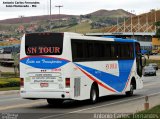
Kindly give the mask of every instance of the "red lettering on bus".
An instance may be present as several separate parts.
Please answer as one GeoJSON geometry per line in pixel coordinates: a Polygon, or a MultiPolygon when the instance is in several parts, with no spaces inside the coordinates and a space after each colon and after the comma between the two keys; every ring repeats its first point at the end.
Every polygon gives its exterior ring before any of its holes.
{"type": "Polygon", "coordinates": [[[54,50],[51,50],[55,47],[49,47],[48,50],[49,53],[54,53],[54,50]]]}
{"type": "Polygon", "coordinates": [[[42,52],[43,48],[41,47],[39,47],[39,53],[43,53],[43,50],[42,52]]]}
{"type": "Polygon", "coordinates": [[[28,55],[29,54],[33,54],[37,52],[37,48],[35,47],[28,47],[27,50],[28,55]]]}
{"type": "Polygon", "coordinates": [[[115,63],[111,64],[106,64],[106,70],[111,69],[117,69],[117,64],[115,63]]]}
{"type": "MultiPolygon", "coordinates": [[[[50,53],[60,53],[60,48],[58,47],[38,47],[38,53],[42,54],[45,53],[45,54],[50,53]]],[[[37,47],[28,47],[27,49],[27,53],[30,54],[34,54],[35,53],[36,55],[37,51],[37,47]]]]}
{"type": "Polygon", "coordinates": [[[48,47],[44,47],[43,50],[44,53],[48,53],[48,47]]]}
{"type": "Polygon", "coordinates": [[[60,53],[60,48],[58,47],[54,47],[54,53],[60,53]]]}

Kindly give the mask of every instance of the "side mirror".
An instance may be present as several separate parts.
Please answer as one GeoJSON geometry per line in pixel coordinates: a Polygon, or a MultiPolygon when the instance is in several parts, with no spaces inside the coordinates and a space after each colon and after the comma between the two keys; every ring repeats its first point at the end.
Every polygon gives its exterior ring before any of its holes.
{"type": "Polygon", "coordinates": [[[146,59],[144,55],[141,55],[142,59],[142,67],[146,66],[146,59]]]}

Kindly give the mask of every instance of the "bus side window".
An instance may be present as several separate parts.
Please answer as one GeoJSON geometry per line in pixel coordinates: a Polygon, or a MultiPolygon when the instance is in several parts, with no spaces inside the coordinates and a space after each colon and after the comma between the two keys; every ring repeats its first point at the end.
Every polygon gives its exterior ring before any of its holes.
{"type": "Polygon", "coordinates": [[[82,50],[84,50],[83,46],[84,48],[84,43],[82,42],[74,42],[73,40],[72,45],[72,54],[73,60],[83,59],[85,56],[84,51],[82,50]]]}
{"type": "Polygon", "coordinates": [[[100,59],[105,58],[105,44],[102,42],[98,42],[100,43],[95,42],[94,45],[95,50],[94,48],[95,52],[95,57],[99,58],[100,59]]]}
{"type": "Polygon", "coordinates": [[[133,45],[129,43],[122,43],[118,44],[118,58],[121,59],[132,59],[133,57],[133,45]]]}
{"type": "Polygon", "coordinates": [[[85,51],[82,51],[85,53],[85,57],[86,61],[87,59],[91,59],[92,57],[92,60],[94,56],[93,47],[93,42],[84,42],[84,47],[85,51]]]}
{"type": "Polygon", "coordinates": [[[111,44],[107,43],[106,43],[105,50],[105,57],[106,59],[110,59],[111,55],[111,44]]]}
{"type": "Polygon", "coordinates": [[[111,57],[113,58],[117,58],[117,54],[116,47],[115,45],[111,45],[111,57]]]}

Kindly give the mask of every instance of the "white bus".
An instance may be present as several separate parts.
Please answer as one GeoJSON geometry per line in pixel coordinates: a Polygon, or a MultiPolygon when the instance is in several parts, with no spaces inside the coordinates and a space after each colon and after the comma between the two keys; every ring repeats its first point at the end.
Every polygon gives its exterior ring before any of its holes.
{"type": "Polygon", "coordinates": [[[66,33],[37,33],[25,34],[22,39],[21,43],[20,60],[20,86],[21,84],[20,93],[22,98],[29,99],[47,99],[48,104],[57,104],[62,103],[65,99],[80,100],[84,100],[89,99],[93,103],[97,102],[99,97],[108,95],[113,94],[125,94],[129,96],[133,95],[133,90],[140,89],[143,87],[142,74],[142,57],[140,54],[140,47],[139,43],[135,40],[124,39],[116,38],[108,38],[85,36],[80,34],[74,33],[66,33]]]}

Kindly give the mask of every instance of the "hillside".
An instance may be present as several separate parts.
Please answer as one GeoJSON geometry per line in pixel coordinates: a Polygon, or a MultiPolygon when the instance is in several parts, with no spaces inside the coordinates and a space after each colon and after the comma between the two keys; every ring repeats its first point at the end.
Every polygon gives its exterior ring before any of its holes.
{"type": "MultiPolygon", "coordinates": [[[[154,32],[155,28],[154,23],[155,25],[155,21],[160,21],[160,10],[154,11],[156,10],[151,10],[150,12],[142,14],[135,16],[132,17],[132,31],[134,32],[138,31],[139,32],[145,32],[143,31],[150,32],[154,32]],[[148,26],[147,28],[147,24],[148,22],[148,26]]],[[[131,31],[131,18],[127,18],[129,19],[126,19],[125,25],[123,21],[120,25],[119,23],[119,28],[118,30],[117,25],[113,26],[109,26],[104,28],[103,32],[124,32],[124,31],[121,31],[120,28],[120,26],[122,30],[124,29],[124,24],[126,28],[125,32],[129,32],[131,31]]]]}
{"type": "Polygon", "coordinates": [[[14,18],[10,19],[0,20],[0,24],[3,24],[1,23],[6,24],[12,24],[25,23],[29,23],[37,21],[48,20],[56,20],[60,18],[60,19],[67,18],[65,19],[76,16],[74,15],[69,15],[61,14],[60,16],[57,14],[53,14],[55,15],[50,15],[52,16],[48,15],[36,16],[26,17],[14,18]]]}
{"type": "Polygon", "coordinates": [[[104,16],[103,17],[105,16],[108,17],[129,17],[131,15],[135,15],[133,14],[132,14],[122,9],[112,10],[107,10],[103,9],[101,10],[100,10],[93,12],[87,15],[95,16],[100,17],[104,16]]]}
{"type": "Polygon", "coordinates": [[[117,18],[119,18],[119,23],[122,22],[124,17],[128,18],[129,17],[132,15],[132,16],[136,16],[135,15],[128,12],[122,9],[112,10],[108,10],[102,9],[97,11],[84,15],[79,16],[81,17],[81,19],[85,18],[86,20],[86,18],[90,20],[91,24],[91,29],[97,29],[113,25],[117,24],[117,18]]]}
{"type": "Polygon", "coordinates": [[[24,33],[40,32],[53,31],[59,31],[59,26],[62,32],[63,31],[69,31],[82,33],[91,32],[101,32],[102,28],[106,27],[107,26],[115,25],[117,21],[117,17],[121,17],[119,21],[120,22],[122,22],[123,18],[122,20],[123,17],[128,17],[132,14],[128,12],[121,9],[115,10],[106,10],[102,9],[104,10],[99,10],[88,14],[77,16],[79,15],[69,15],[61,14],[60,16],[57,14],[51,15],[34,16],[28,17],[14,18],[12,19],[0,20],[0,35],[1,35],[0,39],[2,40],[6,38],[10,38],[11,37],[19,39],[24,33]],[[60,17],[60,21],[59,23],[59,19],[60,17]]]}
{"type": "MultiPolygon", "coordinates": [[[[29,23],[37,21],[50,20],[56,20],[60,18],[61,19],[68,19],[72,17],[78,17],[78,15],[72,15],[60,14],[60,17],[59,14],[55,14],[53,15],[49,16],[51,15],[34,16],[28,17],[22,16],[18,18],[14,18],[10,19],[0,20],[0,24],[12,24],[25,23],[29,23]]],[[[107,10],[101,9],[103,10],[100,10],[93,12],[89,14],[84,15],[82,16],[86,16],[89,15],[93,17],[93,16],[96,17],[127,17],[131,15],[132,14],[122,9],[112,10],[107,10]]]]}
{"type": "MultiPolygon", "coordinates": [[[[73,32],[80,33],[84,34],[88,32],[93,32],[91,33],[96,32],[102,32],[102,29],[91,29],[91,27],[90,23],[86,22],[84,22],[70,27],[64,27],[59,30],[62,32],[73,32]]],[[[59,29],[58,28],[53,30],[54,32],[58,32],[59,29]]]]}

